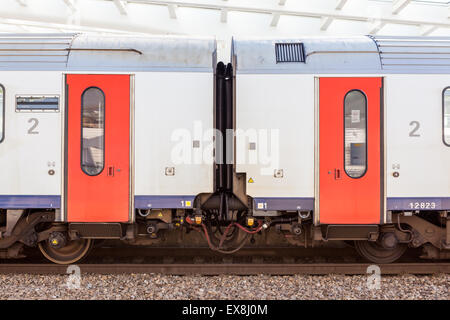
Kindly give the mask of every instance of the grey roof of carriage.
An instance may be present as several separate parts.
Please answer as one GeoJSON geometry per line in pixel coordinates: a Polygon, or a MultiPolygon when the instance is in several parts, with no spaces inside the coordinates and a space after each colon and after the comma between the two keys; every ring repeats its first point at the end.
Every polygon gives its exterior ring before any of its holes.
{"type": "Polygon", "coordinates": [[[351,37],[305,37],[278,39],[233,39],[232,48],[232,59],[235,65],[236,73],[288,73],[321,74],[337,74],[346,73],[350,74],[417,73],[450,73],[450,37],[412,37],[378,36],[355,36],[351,37]],[[276,63],[275,46],[278,43],[302,43],[304,47],[305,62],[286,62],[276,63]]]}
{"type": "MultiPolygon", "coordinates": [[[[352,37],[303,37],[284,39],[232,39],[232,54],[235,58],[236,73],[261,73],[354,74],[407,73],[439,73],[450,74],[450,37],[400,37],[378,36],[356,36],[352,37]],[[303,43],[306,57],[305,63],[276,63],[275,58],[275,43],[303,43]]],[[[110,36],[83,34],[30,34],[0,34],[0,70],[51,70],[74,71],[121,71],[125,72],[142,71],[192,71],[209,72],[213,70],[215,64],[216,42],[213,38],[205,38],[162,36],[143,37],[139,36],[110,36]]]]}
{"type": "Polygon", "coordinates": [[[212,71],[215,63],[216,41],[212,38],[196,38],[165,36],[144,37],[140,36],[105,36],[85,34],[30,34],[0,34],[0,70],[54,70],[81,71],[85,70],[94,71],[144,71],[148,70],[157,71],[212,71]]]}

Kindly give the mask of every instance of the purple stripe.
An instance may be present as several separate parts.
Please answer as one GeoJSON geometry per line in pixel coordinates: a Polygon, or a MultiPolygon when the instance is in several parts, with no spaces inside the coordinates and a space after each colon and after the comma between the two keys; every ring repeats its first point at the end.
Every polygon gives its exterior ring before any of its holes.
{"type": "Polygon", "coordinates": [[[195,196],[185,195],[187,196],[145,196],[141,195],[139,196],[135,196],[135,209],[147,209],[152,208],[156,209],[171,208],[175,209],[182,208],[193,208],[195,196]]]}
{"type": "Polygon", "coordinates": [[[43,208],[53,208],[57,209],[61,207],[61,197],[56,195],[0,195],[0,208],[7,209],[19,209],[34,208],[38,209],[43,208]]]}
{"type": "Polygon", "coordinates": [[[268,197],[263,198],[254,198],[254,208],[257,210],[314,210],[314,198],[288,198],[268,197]]]}
{"type": "Polygon", "coordinates": [[[394,198],[387,198],[387,209],[390,210],[446,210],[450,209],[450,197],[396,197],[394,198]]]}

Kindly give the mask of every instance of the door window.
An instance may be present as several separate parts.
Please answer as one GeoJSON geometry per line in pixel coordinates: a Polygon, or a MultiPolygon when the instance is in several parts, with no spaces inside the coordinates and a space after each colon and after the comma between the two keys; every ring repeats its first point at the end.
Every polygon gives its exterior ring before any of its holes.
{"type": "Polygon", "coordinates": [[[1,84],[0,87],[0,142],[2,142],[4,138],[4,131],[5,125],[4,121],[6,120],[4,119],[5,113],[5,91],[3,86],[1,84]]]}
{"type": "Polygon", "coordinates": [[[81,108],[82,118],[82,124],[81,133],[82,137],[81,150],[81,167],[84,173],[90,176],[94,176],[99,174],[103,171],[105,154],[104,141],[105,132],[104,128],[105,110],[105,97],[103,92],[98,88],[94,87],[90,87],[83,92],[82,97],[82,104],[81,108]]]}
{"type": "Polygon", "coordinates": [[[443,135],[444,143],[448,146],[450,146],[450,88],[446,88],[444,91],[443,96],[443,135]]]}
{"type": "Polygon", "coordinates": [[[361,178],[365,173],[367,169],[367,100],[365,95],[362,91],[356,90],[351,90],[346,95],[344,101],[344,168],[347,175],[352,178],[361,178]]]}

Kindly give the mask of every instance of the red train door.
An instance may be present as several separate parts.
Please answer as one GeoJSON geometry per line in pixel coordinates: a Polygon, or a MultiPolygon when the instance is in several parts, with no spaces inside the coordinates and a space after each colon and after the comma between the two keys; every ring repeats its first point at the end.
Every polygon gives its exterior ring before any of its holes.
{"type": "Polygon", "coordinates": [[[382,119],[381,98],[382,78],[320,78],[319,109],[319,219],[321,224],[376,224],[380,222],[383,207],[382,148],[382,119]]]}
{"type": "Polygon", "coordinates": [[[129,221],[130,199],[130,75],[97,75],[73,74],[66,77],[68,101],[66,115],[66,213],[68,222],[125,222],[129,221]]]}

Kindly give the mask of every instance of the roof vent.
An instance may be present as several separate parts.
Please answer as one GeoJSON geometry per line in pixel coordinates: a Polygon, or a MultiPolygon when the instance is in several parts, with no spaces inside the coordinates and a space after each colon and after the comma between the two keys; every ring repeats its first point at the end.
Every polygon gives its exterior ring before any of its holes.
{"type": "Polygon", "coordinates": [[[304,49],[303,43],[276,43],[275,45],[276,63],[293,62],[305,62],[305,58],[304,49]]]}

